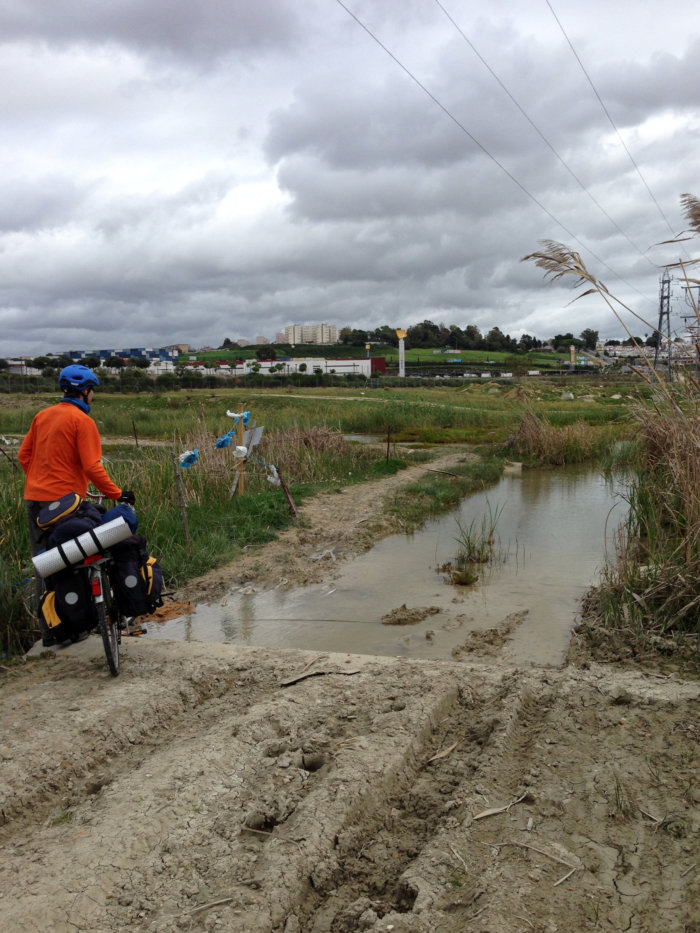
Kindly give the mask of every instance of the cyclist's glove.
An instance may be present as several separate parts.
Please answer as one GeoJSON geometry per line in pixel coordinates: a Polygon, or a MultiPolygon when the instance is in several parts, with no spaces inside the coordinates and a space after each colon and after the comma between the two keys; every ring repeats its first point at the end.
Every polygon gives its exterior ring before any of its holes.
{"type": "Polygon", "coordinates": [[[121,503],[125,503],[134,507],[135,503],[135,496],[133,491],[127,490],[122,490],[121,494],[117,501],[121,503]]]}

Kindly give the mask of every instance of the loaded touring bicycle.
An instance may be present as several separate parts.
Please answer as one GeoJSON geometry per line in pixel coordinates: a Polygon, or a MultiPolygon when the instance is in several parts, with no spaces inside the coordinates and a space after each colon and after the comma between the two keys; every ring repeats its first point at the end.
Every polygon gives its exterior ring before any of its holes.
{"type": "Polygon", "coordinates": [[[33,558],[34,570],[43,578],[46,588],[41,600],[40,611],[46,626],[57,643],[75,642],[94,629],[100,632],[111,675],[118,676],[120,666],[119,651],[122,634],[139,634],[145,631],[139,620],[162,605],[162,571],[157,560],[148,554],[145,538],[136,534],[138,520],[132,507],[123,503],[108,511],[103,508],[101,495],[89,496],[93,502],[83,500],[78,494],[72,493],[43,508],[36,522],[45,534],[46,549],[33,558]]]}

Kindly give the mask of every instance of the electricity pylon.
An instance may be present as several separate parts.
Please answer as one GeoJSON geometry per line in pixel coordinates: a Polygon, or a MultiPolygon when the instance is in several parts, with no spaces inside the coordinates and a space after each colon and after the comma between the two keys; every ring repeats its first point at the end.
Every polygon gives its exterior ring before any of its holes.
{"type": "Polygon", "coordinates": [[[668,362],[668,371],[669,381],[672,381],[672,352],[670,324],[670,312],[671,278],[667,267],[661,277],[659,308],[659,317],[656,336],[656,342],[654,358],[654,369],[656,373],[658,359],[662,341],[665,338],[667,346],[668,362]]]}

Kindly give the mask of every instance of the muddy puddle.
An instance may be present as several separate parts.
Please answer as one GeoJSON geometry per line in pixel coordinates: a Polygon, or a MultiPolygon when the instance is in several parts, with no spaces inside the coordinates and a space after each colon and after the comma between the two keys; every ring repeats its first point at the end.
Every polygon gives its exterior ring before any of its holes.
{"type": "MultiPolygon", "coordinates": [[[[496,655],[509,663],[554,666],[562,663],[583,594],[597,580],[613,530],[624,518],[625,506],[618,493],[599,473],[578,469],[505,476],[487,492],[466,498],[458,510],[428,524],[416,534],[386,537],[367,553],[340,567],[332,582],[296,589],[257,592],[253,586],[235,588],[216,604],[199,604],[191,615],[149,628],[149,637],[366,654],[445,659],[471,653],[496,655]],[[460,528],[481,528],[482,518],[496,515],[495,560],[481,568],[478,583],[469,587],[452,585],[438,569],[457,555],[460,528]],[[407,610],[429,609],[421,620],[407,624],[383,624],[382,618],[405,606],[407,610]]],[[[333,562],[331,549],[317,558],[333,562]]]]}

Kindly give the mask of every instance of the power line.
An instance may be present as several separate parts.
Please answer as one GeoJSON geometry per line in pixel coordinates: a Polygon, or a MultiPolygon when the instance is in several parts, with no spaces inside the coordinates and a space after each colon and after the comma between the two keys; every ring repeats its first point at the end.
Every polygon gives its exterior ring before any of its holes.
{"type": "Polygon", "coordinates": [[[672,235],[677,236],[664,212],[644,177],[637,163],[631,153],[583,63],[555,12],[550,2],[546,0],[548,6],[554,18],[601,106],[642,183],[672,235]]]}
{"type": "Polygon", "coordinates": [[[519,111],[567,171],[593,203],[627,241],[652,267],[657,268],[649,257],[627,234],[610,215],[566,162],[554,146],[539,128],[500,78],[439,0],[434,1],[462,37],[519,111]]]}
{"type": "Polygon", "coordinates": [[[563,223],[502,164],[460,121],[381,41],[345,4],[342,0],[335,0],[346,12],[399,67],[443,112],[520,190],[572,239],[576,242],[598,262],[617,278],[648,302],[649,298],[615,271],[603,258],[599,256],[563,223]]]}

